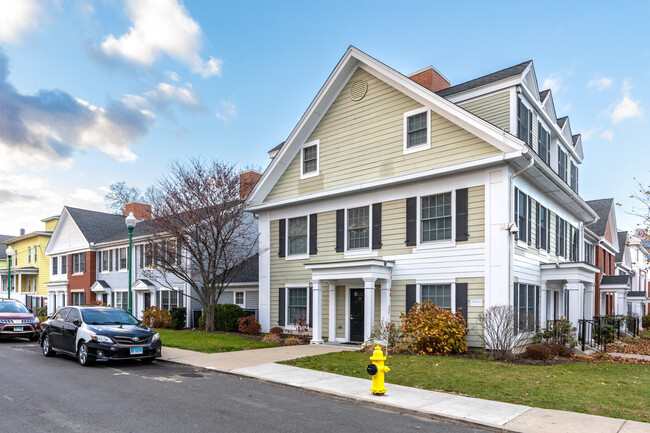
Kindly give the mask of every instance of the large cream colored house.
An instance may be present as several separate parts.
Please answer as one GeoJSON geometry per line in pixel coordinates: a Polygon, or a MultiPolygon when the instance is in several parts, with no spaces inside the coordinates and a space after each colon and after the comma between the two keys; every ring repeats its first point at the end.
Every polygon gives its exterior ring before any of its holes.
{"type": "Polygon", "coordinates": [[[548,320],[565,315],[575,322],[592,315],[595,267],[585,262],[583,226],[598,217],[578,194],[578,168],[583,158],[580,135],[573,135],[568,119],[556,117],[551,91],[539,91],[532,60],[453,87],[432,66],[406,76],[353,47],[349,48],[285,142],[269,152],[272,161],[249,198],[249,209],[260,218],[259,306],[263,331],[275,326],[293,327],[299,316],[308,319],[314,342],[365,342],[374,326],[396,320],[416,302],[430,300],[443,307],[461,311],[470,323],[469,345],[480,345],[476,321],[486,307],[504,304],[514,306],[519,315],[519,332],[533,332],[548,320]]]}

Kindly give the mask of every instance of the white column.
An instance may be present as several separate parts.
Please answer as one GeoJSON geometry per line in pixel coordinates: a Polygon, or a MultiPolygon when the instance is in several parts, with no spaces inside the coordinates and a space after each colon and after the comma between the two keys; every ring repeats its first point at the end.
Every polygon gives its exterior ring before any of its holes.
{"type": "Polygon", "coordinates": [[[388,279],[381,282],[381,322],[382,326],[386,326],[391,321],[390,317],[391,299],[391,288],[392,280],[388,279]]]}
{"type": "Polygon", "coordinates": [[[328,300],[329,310],[329,319],[328,342],[336,342],[336,331],[337,327],[336,318],[336,281],[330,279],[329,284],[329,296],[328,300]]]}
{"type": "Polygon", "coordinates": [[[571,281],[566,285],[566,289],[568,293],[569,307],[569,313],[567,319],[571,321],[577,329],[579,325],[578,321],[582,316],[582,300],[583,284],[577,281],[571,281]]]}
{"type": "Polygon", "coordinates": [[[584,301],[583,314],[582,318],[588,320],[592,320],[594,315],[595,304],[596,300],[595,301],[594,296],[595,292],[593,284],[585,285],[584,292],[584,301]]]}
{"type": "Polygon", "coordinates": [[[312,322],[312,340],[309,342],[312,344],[323,344],[322,333],[322,285],[320,280],[312,280],[313,289],[312,310],[313,319],[312,322]]]}
{"type": "Polygon", "coordinates": [[[372,331],[372,328],[374,324],[374,312],[375,286],[376,278],[364,278],[364,342],[368,340],[372,331]]]}
{"type": "Polygon", "coordinates": [[[259,287],[258,291],[259,295],[259,320],[262,328],[262,332],[269,332],[271,321],[270,317],[271,313],[271,267],[270,263],[271,251],[270,222],[270,217],[268,211],[260,213],[258,222],[259,226],[259,287]]]}
{"type": "Polygon", "coordinates": [[[22,291],[22,280],[21,276],[17,274],[16,276],[18,283],[17,288],[18,288],[17,292],[21,293],[22,291]]]}
{"type": "Polygon", "coordinates": [[[546,282],[542,282],[540,289],[540,313],[539,311],[540,319],[540,328],[542,329],[546,328],[546,325],[548,317],[548,297],[549,291],[548,293],[546,282]]]}

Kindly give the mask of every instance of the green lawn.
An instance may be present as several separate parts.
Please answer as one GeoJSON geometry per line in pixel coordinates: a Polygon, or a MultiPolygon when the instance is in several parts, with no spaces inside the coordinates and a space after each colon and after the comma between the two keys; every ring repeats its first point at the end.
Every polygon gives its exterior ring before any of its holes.
{"type": "MultiPolygon", "coordinates": [[[[580,362],[550,366],[521,365],[472,359],[432,356],[391,355],[386,364],[391,368],[386,382],[425,389],[444,391],[476,397],[537,407],[570,411],[650,422],[650,365],[620,364],[599,364],[580,362]]],[[[283,363],[293,366],[369,379],[365,369],[369,362],[368,355],[357,352],[342,352],[303,358],[283,363]]]]}
{"type": "Polygon", "coordinates": [[[212,353],[236,351],[251,349],[256,349],[272,347],[276,347],[279,345],[266,343],[256,340],[235,335],[185,330],[155,329],[160,335],[163,346],[183,349],[207,353],[212,353]]]}
{"type": "Polygon", "coordinates": [[[641,337],[643,338],[650,339],[650,330],[646,330],[648,331],[642,331],[640,334],[641,337]]]}

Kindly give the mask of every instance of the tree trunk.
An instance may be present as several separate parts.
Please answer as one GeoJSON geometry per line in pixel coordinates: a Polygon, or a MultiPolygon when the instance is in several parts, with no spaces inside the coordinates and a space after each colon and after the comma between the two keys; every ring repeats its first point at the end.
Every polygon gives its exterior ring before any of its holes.
{"type": "Polygon", "coordinates": [[[205,330],[211,332],[215,330],[214,321],[214,314],[215,310],[214,305],[211,305],[203,311],[205,311],[205,330]]]}

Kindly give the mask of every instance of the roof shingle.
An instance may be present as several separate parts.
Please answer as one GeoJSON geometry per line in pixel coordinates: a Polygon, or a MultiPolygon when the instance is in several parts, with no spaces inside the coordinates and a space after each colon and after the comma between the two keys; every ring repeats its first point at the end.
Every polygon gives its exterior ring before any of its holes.
{"type": "Polygon", "coordinates": [[[532,62],[532,60],[528,60],[517,65],[512,66],[490,74],[485,75],[457,85],[435,92],[440,96],[446,97],[458,93],[482,86],[504,79],[521,74],[532,62]]]}
{"type": "Polygon", "coordinates": [[[586,226],[598,236],[600,237],[604,236],[607,226],[610,211],[613,204],[613,198],[608,198],[604,199],[592,200],[586,202],[597,214],[599,218],[596,222],[586,226]]]}

